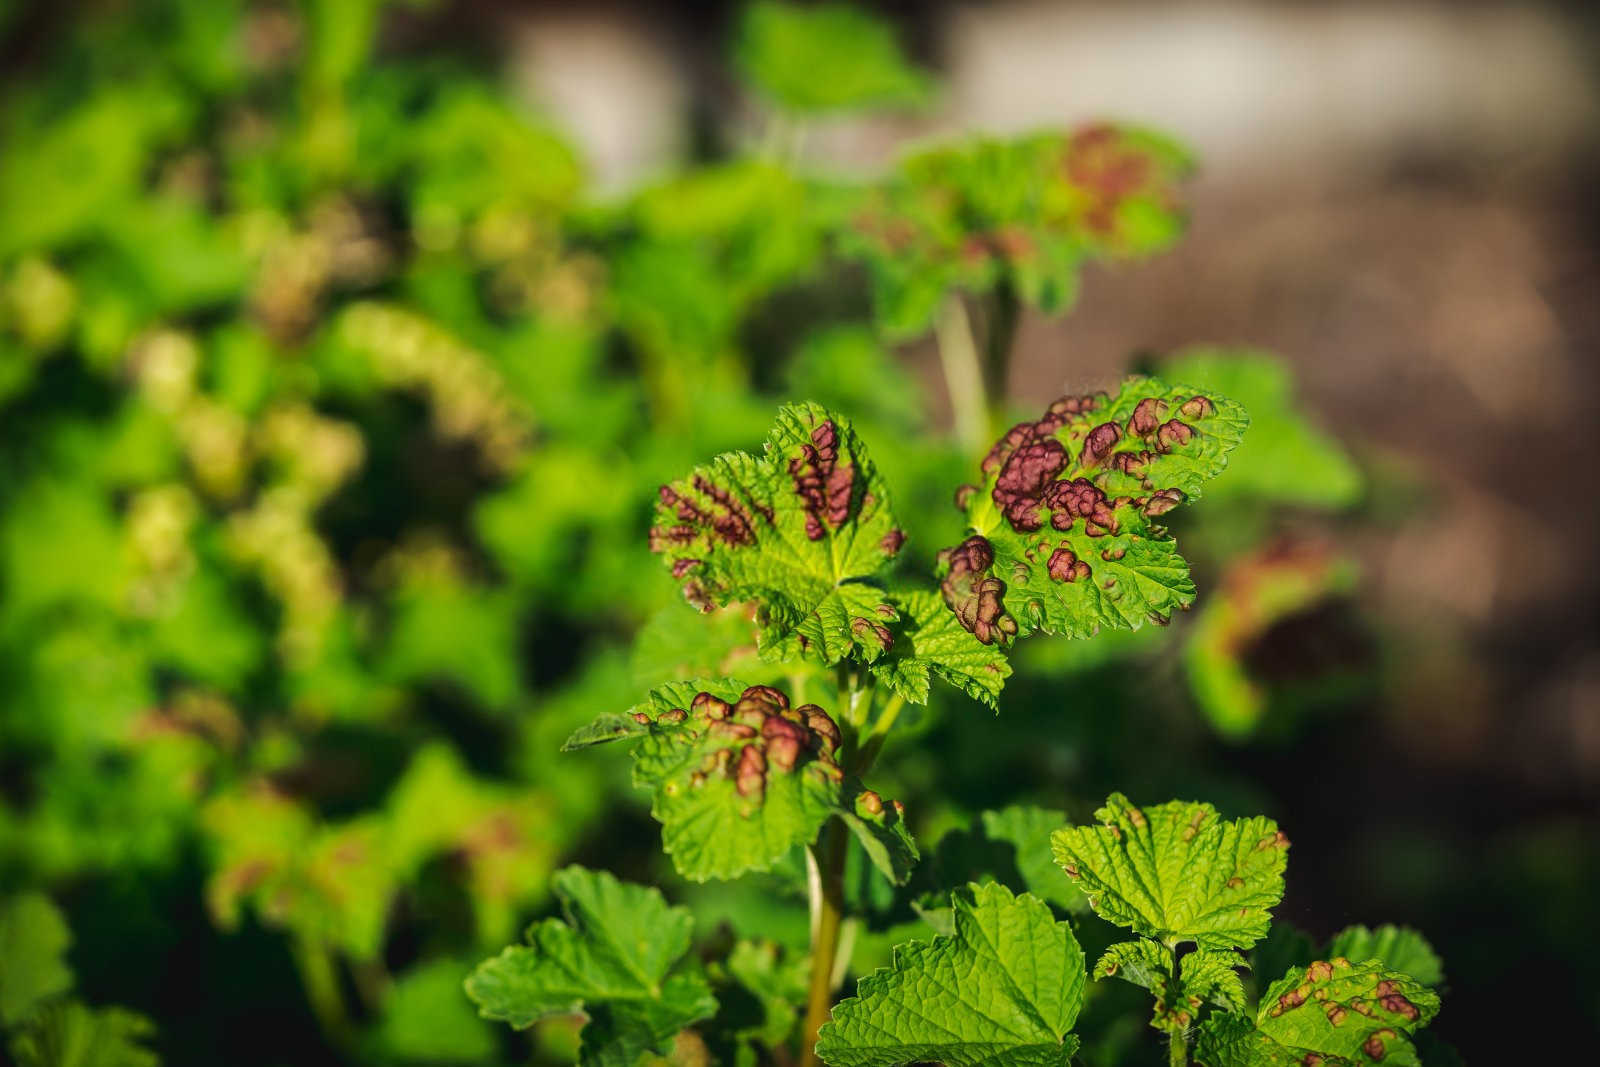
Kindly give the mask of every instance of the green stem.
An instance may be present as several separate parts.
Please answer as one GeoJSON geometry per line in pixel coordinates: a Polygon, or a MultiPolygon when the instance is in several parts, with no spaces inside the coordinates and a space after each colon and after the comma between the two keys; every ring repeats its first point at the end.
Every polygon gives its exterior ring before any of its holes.
{"type": "MultiPolygon", "coordinates": [[[[1187,1067],[1188,1061],[1186,1032],[1184,1026],[1175,1026],[1169,1029],[1169,1067],[1187,1067]]],[[[1168,992],[1168,1003],[1175,1006],[1182,993],[1181,975],[1180,970],[1182,960],[1178,957],[1176,940],[1168,940],[1163,943],[1172,957],[1171,976],[1171,986],[1168,992]]]]}
{"type": "Polygon", "coordinates": [[[989,435],[989,416],[984,374],[965,303],[960,294],[952,292],[947,296],[938,316],[935,327],[937,346],[951,406],[956,435],[964,447],[975,454],[987,446],[989,435]]]}
{"type": "Polygon", "coordinates": [[[1002,281],[995,291],[989,308],[983,364],[984,385],[988,401],[987,416],[989,420],[985,441],[994,439],[1006,425],[1006,402],[1010,360],[1021,307],[1015,288],[1009,281],[1002,281]]]}
{"type": "Polygon", "coordinates": [[[1170,1030],[1169,1057],[1169,1067],[1188,1067],[1187,1042],[1185,1032],[1181,1029],[1170,1030]]]}
{"type": "Polygon", "coordinates": [[[311,1007],[325,1033],[341,1044],[348,1038],[348,1022],[340,989],[335,961],[332,953],[321,941],[302,935],[295,938],[293,956],[311,1007]]]}
{"type": "Polygon", "coordinates": [[[883,746],[905,702],[903,695],[896,693],[886,704],[859,749],[854,764],[854,774],[863,775],[871,768],[883,746]]]}
{"type": "Polygon", "coordinates": [[[803,1044],[799,1067],[814,1067],[819,1062],[814,1051],[819,1029],[828,1020],[832,1006],[837,953],[843,914],[843,872],[847,840],[846,827],[835,817],[824,825],[817,846],[808,853],[808,869],[812,908],[812,947],[809,991],[802,1038],[803,1044]]]}

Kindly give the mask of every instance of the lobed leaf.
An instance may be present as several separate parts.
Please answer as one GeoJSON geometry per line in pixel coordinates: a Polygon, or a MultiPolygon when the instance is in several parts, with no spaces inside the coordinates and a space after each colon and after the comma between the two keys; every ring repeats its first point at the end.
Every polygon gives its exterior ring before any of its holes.
{"type": "Polygon", "coordinates": [[[788,697],[776,688],[726,680],[671,683],[657,689],[625,716],[607,715],[573,733],[563,747],[568,750],[612,740],[635,740],[633,784],[653,793],[652,814],[662,825],[663,845],[681,874],[692,880],[725,879],[774,867],[797,845],[810,844],[828,817],[839,814],[852,828],[875,864],[896,884],[903,883],[919,857],[897,802],[888,802],[853,779],[847,781],[835,757],[841,738],[837,723],[816,704],[791,708],[788,697]]]}
{"type": "Polygon", "coordinates": [[[1388,970],[1406,975],[1425,986],[1436,987],[1444,982],[1443,963],[1427,939],[1418,931],[1411,928],[1386,924],[1373,930],[1359,924],[1348,927],[1333,938],[1326,951],[1325,958],[1345,958],[1358,961],[1377,960],[1388,970]]]}
{"type": "Polygon", "coordinates": [[[936,675],[992,709],[998,708],[998,696],[1012,668],[1001,650],[978,641],[931,590],[891,590],[891,598],[899,611],[902,625],[889,655],[871,667],[874,676],[913,704],[927,703],[930,675],[936,675]]]}
{"type": "Polygon", "coordinates": [[[1029,895],[1017,896],[1001,885],[972,885],[954,899],[954,934],[925,942],[911,942],[896,948],[893,964],[859,980],[856,995],[838,1004],[818,1035],[817,1055],[833,1067],[892,1067],[899,1064],[936,1061],[956,1067],[1066,1066],[1079,1043],[1071,1032],[1081,1006],[1085,981],[1082,952],[1067,923],[1056,921],[1047,904],[1029,895]]]}
{"type": "Polygon", "coordinates": [[[1103,627],[1137,629],[1147,618],[1162,623],[1194,601],[1195,587],[1174,540],[1155,520],[1182,503],[1200,496],[1205,482],[1222,470],[1249,422],[1244,410],[1232,400],[1136,376],[1127,380],[1114,398],[1103,394],[1062,397],[1039,420],[1016,424],[991,450],[982,464],[984,485],[964,487],[956,499],[966,513],[971,536],[960,545],[940,553],[941,594],[962,625],[984,644],[1005,644],[1018,634],[1039,631],[1089,638],[1103,627]]]}
{"type": "Polygon", "coordinates": [[[666,1052],[666,1043],[684,1027],[713,1015],[718,1005],[703,977],[680,963],[690,947],[693,919],[687,909],[669,906],[656,889],[622,883],[608,874],[571,866],[556,874],[551,885],[562,904],[565,919],[549,919],[529,927],[526,945],[511,946],[478,967],[466,981],[466,990],[485,1018],[502,1020],[522,1030],[545,1016],[585,1012],[590,1018],[584,1029],[580,1062],[590,1066],[613,1065],[631,1067],[646,1051],[666,1052]]]}
{"type": "Polygon", "coordinates": [[[1163,249],[1179,235],[1184,224],[1176,187],[1189,168],[1187,153],[1169,139],[1130,127],[1094,125],[1067,135],[1050,133],[937,148],[908,157],[888,181],[866,192],[841,240],[846,252],[864,259],[871,279],[877,320],[892,334],[909,335],[927,327],[951,291],[983,293],[1004,287],[1028,305],[1048,313],[1066,310],[1076,299],[1081,268],[1091,260],[1137,258],[1163,249]]]}
{"type": "Polygon", "coordinates": [[[1084,892],[1097,915],[1142,935],[1172,944],[1192,941],[1204,950],[1247,949],[1268,932],[1271,909],[1281,898],[1288,840],[1272,820],[1262,817],[1224,821],[1210,804],[1175,801],[1141,810],[1120,794],[1113,794],[1096,814],[1102,825],[1060,829],[1051,837],[1055,860],[1084,892]]]}
{"type": "Polygon", "coordinates": [[[1321,1063],[1326,1066],[1382,1063],[1389,1067],[1420,1064],[1409,1035],[1427,1024],[1439,1010],[1439,996],[1407,976],[1384,969],[1376,960],[1358,964],[1339,957],[1292,970],[1264,992],[1253,1025],[1240,1016],[1213,1016],[1202,1029],[1194,1058],[1205,1067],[1274,1067],[1279,1064],[1321,1063]]]}
{"type": "Polygon", "coordinates": [[[1230,1011],[1244,1011],[1245,999],[1243,983],[1236,969],[1244,965],[1243,959],[1231,951],[1197,950],[1178,958],[1171,949],[1147,939],[1111,945],[1095,965],[1092,973],[1097,980],[1114,976],[1146,989],[1156,998],[1151,1026],[1160,1030],[1185,1029],[1193,1023],[1202,1005],[1208,1002],[1230,1011]]]}
{"type": "Polygon", "coordinates": [[[871,580],[905,541],[889,506],[887,490],[849,422],[812,403],[782,408],[761,457],[739,452],[722,454],[684,479],[662,486],[649,542],[683,584],[684,597],[704,611],[742,599],[757,602],[762,654],[780,659],[801,654],[829,666],[852,654],[872,662],[893,643],[887,624],[898,620],[898,612],[871,580]]]}

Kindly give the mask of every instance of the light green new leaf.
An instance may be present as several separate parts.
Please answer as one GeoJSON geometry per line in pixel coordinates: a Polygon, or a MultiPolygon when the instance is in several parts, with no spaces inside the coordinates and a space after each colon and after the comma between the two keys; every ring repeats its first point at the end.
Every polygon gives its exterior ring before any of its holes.
{"type": "Polygon", "coordinates": [[[661,488],[649,545],[664,557],[674,577],[682,581],[685,598],[703,610],[741,600],[757,602],[762,654],[777,657],[804,655],[828,666],[853,653],[870,663],[893,643],[888,625],[899,617],[881,590],[868,581],[898,552],[904,539],[890,508],[887,490],[849,422],[811,403],[782,408],[761,457],[739,452],[722,454],[686,477],[661,488]]]}
{"type": "Polygon", "coordinates": [[[1383,968],[1376,960],[1354,965],[1342,957],[1294,969],[1269,987],[1262,996],[1253,1027],[1237,1016],[1213,1017],[1203,1029],[1194,1058],[1206,1067],[1275,1067],[1280,1064],[1301,1064],[1314,1055],[1325,1065],[1384,1063],[1385,1067],[1414,1067],[1420,1062],[1408,1036],[1427,1024],[1439,1010],[1439,996],[1409,977],[1383,968]]]}
{"type": "Polygon", "coordinates": [[[1095,965],[1093,973],[1096,980],[1114,976],[1146,989],[1155,997],[1155,1006],[1151,1026],[1159,1030],[1185,1029],[1192,1024],[1202,1005],[1208,1002],[1231,1011],[1242,1011],[1246,1002],[1242,981],[1236,970],[1245,962],[1233,952],[1205,950],[1190,952],[1179,960],[1171,949],[1147,939],[1111,945],[1095,965]]]}
{"type": "Polygon", "coordinates": [[[891,591],[891,598],[900,612],[903,629],[888,655],[872,666],[873,675],[907,700],[920,705],[928,701],[930,675],[936,675],[992,709],[997,709],[999,693],[1012,669],[1002,650],[978,641],[932,591],[908,589],[891,591]]]}
{"type": "Polygon", "coordinates": [[[832,1067],[894,1067],[899,1064],[936,1061],[955,1067],[1066,1067],[1079,1041],[1071,1032],[1082,1002],[1085,979],[1082,952],[1067,923],[1056,921],[1045,902],[990,882],[956,895],[954,935],[899,946],[892,965],[858,981],[857,995],[840,1003],[818,1035],[817,1054],[832,1067]]]}
{"type": "Polygon", "coordinates": [[[1267,933],[1271,909],[1281,898],[1288,840],[1267,817],[1224,821],[1210,804],[1175,801],[1141,810],[1120,794],[1113,794],[1096,814],[1102,825],[1064,828],[1051,837],[1055,859],[1086,894],[1097,915],[1142,935],[1168,943],[1195,942],[1201,949],[1246,949],[1267,933]]]}
{"type": "Polygon", "coordinates": [[[121,1008],[92,1009],[76,1001],[61,1001],[46,1005],[33,1020],[12,1038],[11,1051],[20,1067],[158,1067],[159,1058],[141,1044],[155,1033],[155,1026],[149,1019],[121,1008]]]}
{"type": "Polygon", "coordinates": [[[689,948],[694,919],[686,909],[669,906],[656,889],[621,883],[609,874],[571,866],[555,875],[552,887],[562,903],[565,919],[547,919],[529,928],[526,945],[513,946],[481,964],[466,981],[466,990],[485,1018],[503,1020],[520,1030],[549,1015],[585,1012],[591,1019],[584,1032],[581,1063],[630,1067],[647,1051],[665,1052],[666,1043],[684,1027],[715,1014],[717,1003],[702,975],[679,966],[689,948]]]}
{"type": "Polygon", "coordinates": [[[1442,962],[1426,938],[1416,929],[1386,924],[1373,930],[1359,924],[1348,927],[1333,938],[1325,953],[1325,958],[1344,958],[1355,961],[1379,960],[1386,969],[1406,975],[1426,986],[1437,987],[1444,981],[1442,962]]]}
{"type": "Polygon", "coordinates": [[[1174,540],[1156,520],[1183,502],[1199,497],[1206,481],[1221,471],[1249,422],[1243,408],[1225,397],[1138,377],[1128,379],[1114,398],[1103,394],[1062,397],[1039,420],[1015,425],[993,448],[982,463],[983,483],[962,492],[971,537],[940,555],[941,595],[963,626],[984,644],[1005,643],[1017,634],[1038,631],[1088,638],[1103,628],[1137,629],[1147,618],[1162,622],[1194,601],[1195,587],[1174,540]]]}
{"type": "Polygon", "coordinates": [[[70,931],[60,912],[42,893],[30,892],[18,895],[0,905],[0,1025],[11,1028],[26,1019],[42,1001],[69,990],[73,983],[73,975],[64,958],[71,941],[70,931]]]}
{"type": "Polygon", "coordinates": [[[801,6],[796,4],[760,0],[746,9],[735,48],[735,59],[742,73],[783,107],[802,114],[917,103],[927,95],[929,79],[908,64],[889,26],[868,12],[841,3],[801,6]]]}

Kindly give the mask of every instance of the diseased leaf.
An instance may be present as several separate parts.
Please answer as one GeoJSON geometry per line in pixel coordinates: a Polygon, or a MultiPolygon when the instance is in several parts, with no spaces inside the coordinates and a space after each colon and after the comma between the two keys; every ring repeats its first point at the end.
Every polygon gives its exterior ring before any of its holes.
{"type": "Polygon", "coordinates": [[[1193,942],[1205,950],[1247,949],[1268,932],[1270,910],[1282,897],[1288,840],[1267,817],[1224,821],[1210,804],[1175,801],[1141,810],[1120,794],[1113,794],[1096,814],[1102,825],[1059,829],[1052,837],[1053,856],[1088,898],[1098,915],[1147,937],[1169,943],[1193,942]]]}
{"type": "Polygon", "coordinates": [[[930,675],[936,675],[992,709],[998,708],[998,695],[1012,669],[1001,650],[978,641],[931,590],[891,590],[891,598],[900,613],[902,626],[888,655],[872,666],[874,676],[913,703],[927,703],[930,675]]]}
{"type": "Polygon", "coordinates": [[[925,330],[951,291],[982,294],[1005,286],[1027,305],[1048,313],[1066,310],[1076,299],[1080,269],[1090,260],[1138,258],[1162,250],[1180,234],[1185,220],[1178,203],[1177,184],[1190,168],[1186,152],[1170,140],[1135,128],[1097,125],[1066,135],[1052,133],[935,148],[906,158],[891,178],[865,193],[841,241],[846,252],[865,260],[872,283],[877,321],[891,334],[906,335],[925,330]]]}
{"type": "Polygon", "coordinates": [[[634,752],[634,784],[653,792],[652,813],[663,825],[663,849],[671,855],[680,873],[693,880],[735,877],[747,871],[767,869],[797,845],[811,842],[828,816],[837,809],[842,792],[842,772],[833,758],[827,728],[815,729],[827,715],[811,704],[785,717],[789,702],[778,690],[726,682],[662,687],[651,694],[653,716],[634,752]]]}
{"type": "Polygon", "coordinates": [[[1408,1036],[1427,1024],[1439,1010],[1439,996],[1407,976],[1383,969],[1376,961],[1356,965],[1341,957],[1292,970],[1264,992],[1252,1027],[1240,1016],[1213,1016],[1202,1029],[1194,1058],[1206,1067],[1275,1067],[1280,1064],[1353,1064],[1416,1065],[1420,1063],[1408,1036]]]}
{"type": "Polygon", "coordinates": [[[760,457],[740,452],[723,454],[679,481],[662,487],[650,539],[651,549],[662,554],[689,601],[704,610],[741,599],[757,602],[762,654],[783,659],[800,653],[828,666],[853,653],[870,662],[880,657],[893,641],[888,625],[899,617],[881,590],[867,582],[899,551],[904,538],[889,507],[887,491],[849,422],[813,404],[784,407],[760,457]]]}
{"type": "Polygon", "coordinates": [[[682,964],[690,944],[694,920],[686,909],[668,905],[656,889],[622,883],[607,873],[569,867],[555,874],[553,885],[566,919],[548,919],[529,927],[526,945],[513,946],[481,964],[466,981],[466,990],[485,1018],[502,1020],[521,1030],[546,1016],[584,1011],[590,1019],[584,1030],[580,1062],[593,1067],[631,1067],[646,1051],[665,1052],[668,1041],[683,1028],[715,1014],[717,1003],[703,977],[682,964]]]}
{"type": "Polygon", "coordinates": [[[791,708],[786,694],[769,686],[747,686],[736,680],[668,683],[654,691],[625,717],[608,716],[568,738],[567,749],[619,738],[635,739],[633,784],[652,792],[652,813],[663,827],[663,845],[682,875],[697,882],[771,868],[796,845],[811,843],[829,815],[853,812],[843,806],[846,784],[835,756],[841,738],[836,722],[816,704],[791,708]]]}
{"type": "Polygon", "coordinates": [[[839,814],[857,838],[869,859],[893,885],[903,885],[909,878],[912,870],[920,858],[920,853],[905,823],[903,807],[899,801],[885,801],[877,792],[863,789],[853,778],[849,784],[849,795],[843,802],[839,814]]]}
{"type": "Polygon", "coordinates": [[[1355,961],[1379,960],[1387,970],[1406,975],[1425,986],[1436,987],[1443,983],[1444,977],[1442,962],[1425,937],[1415,929],[1386,924],[1373,930],[1359,924],[1348,927],[1333,938],[1326,951],[1325,958],[1345,958],[1355,961]]]}
{"type": "Polygon", "coordinates": [[[93,1009],[75,1001],[58,1001],[45,1006],[11,1041],[11,1051],[20,1067],[158,1067],[159,1058],[142,1044],[156,1033],[154,1024],[142,1015],[117,1007],[93,1009]]]}
{"type": "Polygon", "coordinates": [[[59,910],[44,894],[27,891],[0,904],[0,1025],[10,1028],[30,1017],[41,1002],[71,989],[74,977],[64,958],[71,941],[71,933],[59,910]]]}
{"type": "Polygon", "coordinates": [[[956,1067],[997,1067],[1058,1065],[1065,1067],[1079,1043],[1071,1032],[1082,1002],[1085,979],[1082,952],[1067,923],[1056,921],[1045,902],[993,883],[972,886],[954,899],[954,935],[898,946],[892,966],[860,979],[855,996],[838,1004],[818,1035],[817,1054],[832,1067],[890,1067],[907,1063],[936,1061],[956,1067]]]}
{"type": "Polygon", "coordinates": [[[1185,1029],[1194,1022],[1203,1004],[1211,1003],[1230,1011],[1244,1011],[1245,999],[1243,983],[1236,969],[1245,962],[1232,951],[1197,950],[1178,958],[1171,949],[1154,941],[1141,939],[1111,945],[1095,965],[1092,973],[1097,980],[1114,976],[1146,989],[1156,998],[1151,1027],[1161,1030],[1185,1029]]]}
{"type": "Polygon", "coordinates": [[[966,512],[971,537],[940,554],[941,595],[963,626],[984,644],[1005,643],[1018,634],[1036,631],[1088,638],[1104,627],[1136,629],[1147,619],[1162,622],[1194,601],[1195,587],[1174,540],[1155,519],[1201,494],[1205,481],[1223,469],[1249,421],[1242,408],[1226,398],[1138,377],[1128,379],[1114,398],[1103,394],[1062,397],[1039,420],[1015,425],[991,450],[982,464],[983,486],[964,487],[957,499],[966,512]]]}

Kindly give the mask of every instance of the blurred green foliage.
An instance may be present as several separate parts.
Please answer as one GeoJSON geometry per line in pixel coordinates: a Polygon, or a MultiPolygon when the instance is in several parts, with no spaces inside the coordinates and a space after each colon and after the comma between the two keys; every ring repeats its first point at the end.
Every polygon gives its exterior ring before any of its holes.
{"type": "MultiPolygon", "coordinates": [[[[271,1004],[309,1004],[323,1038],[345,1061],[486,1063],[525,1058],[471,1015],[459,990],[466,960],[507,941],[548,898],[551,873],[570,856],[602,854],[621,869],[654,862],[618,768],[556,754],[572,727],[632,703],[638,689],[750,656],[748,622],[730,608],[707,643],[646,551],[655,488],[705,456],[758,442],[780,397],[812,398],[847,412],[931,540],[906,547],[924,562],[962,528],[948,495],[977,460],[932,424],[927,380],[888,343],[923,331],[952,294],[976,303],[1005,297],[1047,313],[1070,307],[1085,263],[1157,252],[1180,232],[1184,151],[1155,135],[1112,127],[931,149],[865,186],[795,172],[774,151],[699,162],[619,202],[592,201],[573,146],[466,62],[442,49],[374,52],[386,18],[440,29],[427,4],[150,0],[66,22],[43,60],[0,99],[0,733],[0,888],[42,887],[88,903],[129,882],[170,885],[204,903],[225,949],[265,953],[257,982],[299,978],[271,1004]]],[[[818,112],[923,101],[931,88],[882,24],[853,10],[755,4],[737,33],[734,62],[780,123],[818,112]]],[[[1245,536],[1201,549],[1213,570],[1268,537],[1276,507],[1340,509],[1360,486],[1339,447],[1300,423],[1276,363],[1211,354],[1185,356],[1167,373],[1242,399],[1274,440],[1218,482],[1204,521],[1235,524],[1245,536]],[[1302,473],[1313,460],[1333,472],[1309,498],[1302,473]]],[[[947,698],[908,720],[966,764],[936,790],[927,766],[910,761],[894,786],[931,829],[963,825],[1015,767],[976,706],[947,698]]],[[[730,929],[750,940],[726,965],[759,1006],[748,1032],[783,1036],[771,1002],[791,994],[804,906],[755,879],[714,892],[730,929]]],[[[13,1044],[23,1063],[147,1063],[149,1031],[136,1017],[62,1001],[13,1044]],[[122,1050],[74,1061],[75,1042],[122,1050]]],[[[1147,630],[1124,640],[1028,653],[1035,686],[1091,685],[1099,668],[1152,655],[1166,639],[1147,630]]],[[[9,1027],[63,988],[59,968],[16,973],[8,950],[0,1008],[9,1027]]],[[[175,1016],[154,1040],[176,1063],[195,1057],[213,1034],[175,1016]]],[[[903,909],[860,935],[858,970],[881,958],[903,909]]],[[[131,983],[122,1002],[174,1010],[180,994],[131,983]]],[[[58,919],[21,919],[0,934],[60,941],[58,919]]],[[[1075,760],[1116,738],[1066,725],[1075,760]]],[[[561,1055],[572,1034],[552,1026],[535,1032],[538,1055],[561,1055]]],[[[1004,800],[1058,786],[1036,765],[1004,800]]],[[[293,1056],[271,1044],[229,1050],[236,1063],[293,1056]]],[[[152,951],[174,951],[187,928],[159,928],[152,951]]],[[[1055,707],[1024,688],[1018,704],[1055,707]]]]}

